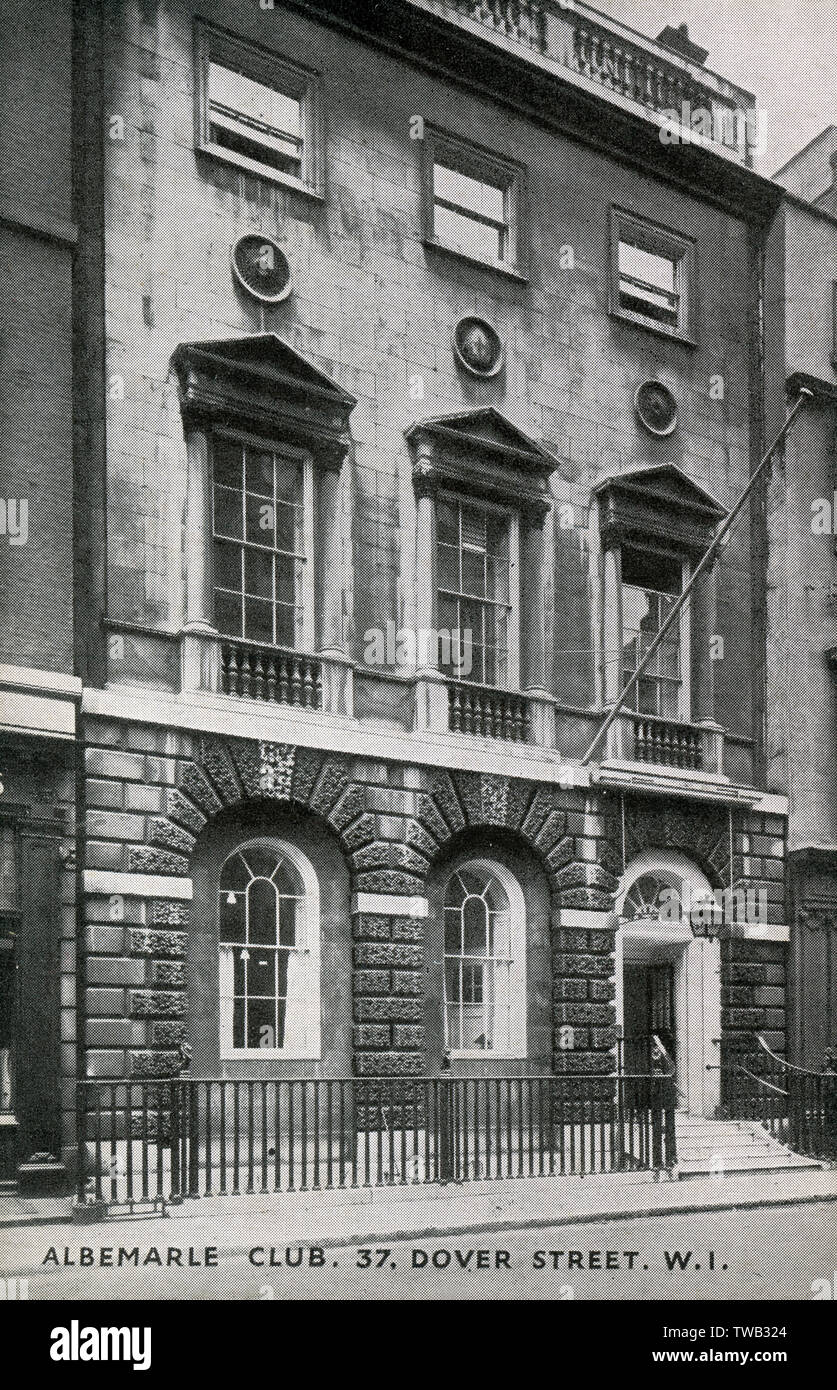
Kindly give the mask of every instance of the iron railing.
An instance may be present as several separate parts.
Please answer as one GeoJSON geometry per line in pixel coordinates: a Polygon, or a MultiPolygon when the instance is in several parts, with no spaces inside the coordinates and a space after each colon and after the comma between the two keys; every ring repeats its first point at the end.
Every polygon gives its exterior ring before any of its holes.
{"type": "Polygon", "coordinates": [[[732,1043],[721,1043],[721,1102],[724,1113],[729,1118],[746,1120],[760,1124],[773,1136],[800,1154],[824,1160],[837,1160],[837,1073],[830,1071],[817,1072],[790,1063],[775,1053],[762,1038],[758,1036],[756,1049],[743,1050],[732,1043]]]}
{"type": "Polygon", "coordinates": [[[404,1187],[422,1184],[664,1169],[675,1165],[674,1091],[669,1077],[605,1076],[561,1077],[286,1080],[228,1080],[181,1077],[163,1081],[84,1081],[79,1086],[77,1195],[81,1203],[175,1202],[200,1196],[308,1191],[366,1187],[404,1187]]]}

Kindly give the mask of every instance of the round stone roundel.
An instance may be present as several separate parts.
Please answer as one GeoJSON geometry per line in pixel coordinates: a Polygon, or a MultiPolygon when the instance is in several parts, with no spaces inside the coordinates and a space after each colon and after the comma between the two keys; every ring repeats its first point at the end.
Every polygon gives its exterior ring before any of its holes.
{"type": "Polygon", "coordinates": [[[232,249],[231,256],[232,267],[236,278],[246,292],[264,303],[279,303],[290,295],[292,287],[290,266],[284,252],[272,238],[262,233],[247,233],[238,238],[232,249]]]}
{"type": "Polygon", "coordinates": [[[677,424],[677,405],[673,393],[661,381],[649,380],[639,386],[635,394],[635,408],[637,416],[642,425],[651,433],[660,436],[667,436],[673,432],[677,424]]]}
{"type": "Polygon", "coordinates": [[[490,377],[499,372],[504,362],[504,350],[503,345],[495,329],[485,320],[474,316],[468,316],[459,321],[453,335],[453,347],[456,358],[465,369],[476,375],[490,377]]]}

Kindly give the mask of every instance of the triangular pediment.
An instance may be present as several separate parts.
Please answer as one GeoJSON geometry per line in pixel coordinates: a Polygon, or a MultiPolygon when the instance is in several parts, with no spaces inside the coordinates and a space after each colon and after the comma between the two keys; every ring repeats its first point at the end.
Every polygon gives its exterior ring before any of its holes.
{"type": "Polygon", "coordinates": [[[407,439],[412,439],[421,434],[446,440],[464,447],[506,456],[522,462],[528,461],[539,469],[547,469],[551,472],[556,466],[556,460],[540,445],[493,406],[487,406],[468,411],[416,421],[406,432],[407,439]]]}
{"type": "Polygon", "coordinates": [[[662,508],[673,507],[694,514],[700,514],[708,520],[721,521],[727,514],[727,510],[712,494],[695,482],[673,462],[638,468],[611,476],[600,482],[595,489],[596,496],[608,492],[635,498],[662,508]]]}
{"type": "Polygon", "coordinates": [[[271,381],[284,390],[291,388],[314,391],[323,403],[329,399],[344,409],[353,407],[357,401],[328,375],[272,332],[236,338],[181,344],[173,355],[172,364],[178,371],[190,363],[199,364],[202,370],[222,374],[248,375],[268,386],[271,381]]]}

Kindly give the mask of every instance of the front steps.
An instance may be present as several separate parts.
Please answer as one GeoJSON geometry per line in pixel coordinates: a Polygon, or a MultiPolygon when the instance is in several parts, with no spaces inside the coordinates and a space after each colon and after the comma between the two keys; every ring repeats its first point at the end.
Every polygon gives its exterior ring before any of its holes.
{"type": "Polygon", "coordinates": [[[679,1178],[728,1175],[734,1173],[765,1172],[822,1168],[823,1164],[811,1158],[796,1154],[755,1121],[716,1120],[692,1116],[677,1110],[675,1118],[678,1157],[677,1172],[679,1178]]]}

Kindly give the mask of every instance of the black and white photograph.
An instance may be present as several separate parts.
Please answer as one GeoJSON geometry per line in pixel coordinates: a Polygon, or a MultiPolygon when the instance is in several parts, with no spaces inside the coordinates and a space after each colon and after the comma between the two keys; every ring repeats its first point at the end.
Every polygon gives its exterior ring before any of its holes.
{"type": "MultiPolygon", "coordinates": [[[[169,1304],[210,1331],[214,1302],[563,1302],[554,1326],[604,1340],[602,1368],[771,1363],[800,1371],[802,1344],[831,1340],[837,1279],[837,7],[824,0],[0,0],[0,1309],[39,1319],[31,1367],[58,1381],[72,1362],[165,1369],[151,1332],[169,1304]]],[[[253,1337],[271,1315],[241,1312],[253,1337]]]]}

